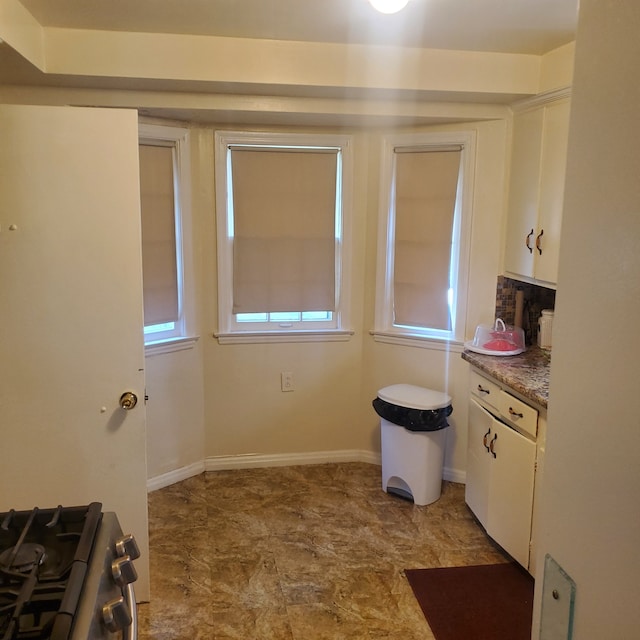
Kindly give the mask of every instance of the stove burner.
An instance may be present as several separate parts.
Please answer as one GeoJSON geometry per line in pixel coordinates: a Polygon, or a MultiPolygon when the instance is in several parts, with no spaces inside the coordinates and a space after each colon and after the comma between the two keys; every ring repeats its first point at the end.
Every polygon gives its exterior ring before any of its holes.
{"type": "Polygon", "coordinates": [[[43,564],[46,558],[45,548],[41,545],[34,543],[23,543],[15,554],[15,547],[11,547],[7,549],[0,554],[0,567],[10,571],[21,573],[29,573],[35,566],[43,564]]]}

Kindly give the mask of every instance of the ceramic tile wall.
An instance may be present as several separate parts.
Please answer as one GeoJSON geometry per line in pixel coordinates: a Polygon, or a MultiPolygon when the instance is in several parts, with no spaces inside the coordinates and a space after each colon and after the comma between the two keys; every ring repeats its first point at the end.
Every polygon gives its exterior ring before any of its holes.
{"type": "Polygon", "coordinates": [[[496,294],[496,318],[502,318],[506,324],[513,324],[515,317],[516,295],[517,290],[522,290],[524,295],[523,328],[525,332],[525,338],[528,345],[535,344],[537,339],[537,321],[542,309],[553,309],[555,305],[555,290],[519,281],[502,276],[498,276],[496,294]]]}

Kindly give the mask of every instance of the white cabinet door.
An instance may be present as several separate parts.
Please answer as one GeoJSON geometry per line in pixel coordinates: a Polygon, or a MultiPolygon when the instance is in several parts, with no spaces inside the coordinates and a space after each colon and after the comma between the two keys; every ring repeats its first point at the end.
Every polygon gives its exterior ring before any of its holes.
{"type": "Polygon", "coordinates": [[[536,448],[536,444],[501,422],[494,420],[493,427],[495,431],[490,443],[491,473],[489,493],[490,497],[487,531],[506,551],[525,567],[529,566],[529,547],[531,535],[536,448]]]}
{"type": "Polygon", "coordinates": [[[569,99],[561,99],[514,115],[512,151],[505,253],[505,270],[507,274],[552,284],[557,283],[560,231],[562,215],[569,122],[569,99]]]}
{"type": "Polygon", "coordinates": [[[539,180],[542,149],[542,136],[544,113],[542,108],[514,114],[513,133],[508,209],[508,217],[505,254],[505,270],[519,275],[533,277],[534,273],[534,248],[536,235],[539,204],[539,180]]]}
{"type": "Polygon", "coordinates": [[[469,406],[469,423],[465,496],[466,502],[486,530],[488,523],[491,461],[488,455],[487,445],[494,433],[493,423],[496,422],[490,414],[478,405],[475,401],[470,401],[469,406]]]}
{"type": "Polygon", "coordinates": [[[496,419],[472,399],[469,408],[469,437],[465,499],[470,508],[494,540],[525,568],[529,567],[529,550],[531,531],[535,469],[536,444],[496,419]]]}
{"type": "Polygon", "coordinates": [[[136,536],[143,556],[135,562],[140,577],[135,589],[139,599],[149,599],[144,384],[144,366],[137,114],[131,110],[0,105],[0,336],[0,423],[2,427],[2,463],[0,467],[0,510],[102,502],[105,511],[115,511],[124,529],[136,536]],[[137,394],[138,405],[128,412],[118,407],[121,394],[129,389],[137,394]]]}
{"type": "Polygon", "coordinates": [[[545,109],[544,128],[540,174],[540,194],[537,233],[536,240],[534,277],[538,280],[555,283],[557,279],[561,224],[563,207],[570,110],[569,99],[547,105],[545,109]]]}

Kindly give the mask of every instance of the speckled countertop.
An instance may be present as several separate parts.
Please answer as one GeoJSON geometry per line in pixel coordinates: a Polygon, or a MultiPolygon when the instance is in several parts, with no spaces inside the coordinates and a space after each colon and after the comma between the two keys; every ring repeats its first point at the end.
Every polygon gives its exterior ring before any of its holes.
{"type": "Polygon", "coordinates": [[[465,349],[462,354],[462,358],[478,369],[501,382],[517,392],[525,398],[546,409],[548,401],[549,383],[549,373],[551,356],[550,352],[541,349],[536,346],[531,346],[524,353],[513,356],[492,356],[478,354],[465,349]]]}

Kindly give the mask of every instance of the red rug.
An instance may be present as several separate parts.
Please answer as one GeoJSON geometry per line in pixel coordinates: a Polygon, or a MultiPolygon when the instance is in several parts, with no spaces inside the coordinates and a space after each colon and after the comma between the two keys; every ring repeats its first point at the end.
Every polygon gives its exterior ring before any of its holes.
{"type": "Polygon", "coordinates": [[[409,582],[436,639],[441,640],[530,640],[531,632],[534,579],[521,567],[515,563],[463,567],[404,570],[409,582]]]}

